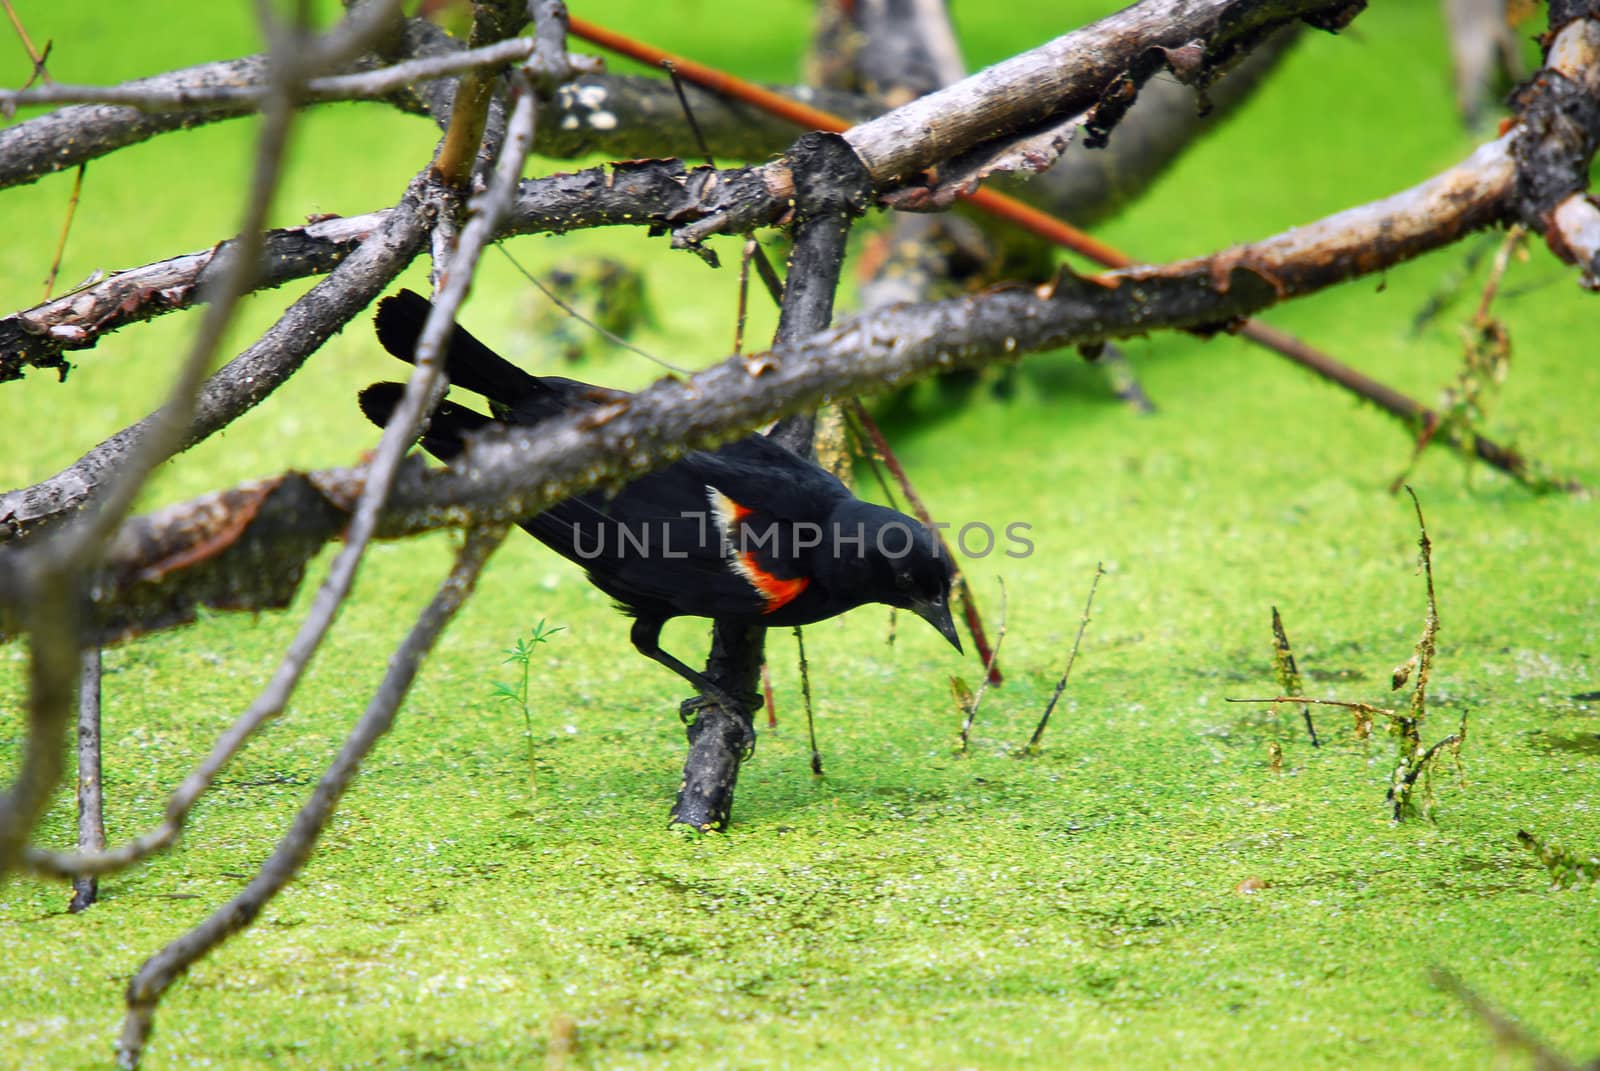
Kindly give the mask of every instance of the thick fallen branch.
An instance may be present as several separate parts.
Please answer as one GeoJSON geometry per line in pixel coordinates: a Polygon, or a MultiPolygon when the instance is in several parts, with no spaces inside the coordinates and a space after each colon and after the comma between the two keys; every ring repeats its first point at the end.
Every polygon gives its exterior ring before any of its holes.
{"type": "MultiPolygon", "coordinates": [[[[439,528],[515,520],[589,487],[632,478],[691,449],[709,446],[828,397],[891,388],[935,371],[1163,328],[1194,328],[1246,314],[1276,299],[1269,283],[1239,268],[1219,291],[1206,276],[1111,289],[1067,279],[1048,297],[1025,288],[924,305],[899,307],[851,320],[789,346],[759,366],[734,357],[683,381],[663,379],[623,406],[483,438],[452,469],[402,470],[378,528],[379,537],[397,537],[439,528]]],[[[112,550],[90,611],[102,638],[125,636],[185,620],[198,604],[238,609],[279,606],[315,545],[339,536],[367,476],[364,467],[298,474],[192,501],[127,523],[112,550]],[[293,545],[282,546],[284,533],[293,531],[293,545]]],[[[17,606],[0,606],[0,633],[15,634],[17,606]]],[[[4,574],[18,550],[0,549],[0,575],[4,574]]]]}
{"type": "MultiPolygon", "coordinates": [[[[849,130],[844,136],[868,168],[878,192],[893,186],[906,169],[915,170],[979,151],[995,131],[1032,123],[1041,115],[1061,121],[1087,109],[1127,67],[1143,63],[1147,78],[1161,66],[1150,59],[1186,47],[1181,65],[1189,78],[1199,78],[1208,63],[1223,64],[1272,26],[1331,5],[1325,0],[1213,0],[1187,5],[1171,0],[1147,0],[1132,8],[849,130]],[[969,115],[944,114],[943,109],[967,109],[969,115]]],[[[674,245],[696,248],[713,233],[740,233],[776,223],[789,211],[793,196],[793,162],[787,157],[752,169],[687,171],[671,161],[649,161],[557,177],[522,199],[507,233],[558,232],[581,227],[628,223],[674,228],[674,245]],[[615,189],[612,178],[630,180],[624,190],[615,189]]],[[[83,307],[54,302],[0,322],[0,381],[16,376],[23,365],[60,367],[63,349],[89,347],[104,331],[188,302],[183,280],[205,264],[189,260],[177,279],[156,270],[163,286],[135,291],[109,281],[91,297],[75,295],[83,307]]],[[[308,273],[338,252],[332,237],[311,244],[320,255],[304,257],[308,273]]],[[[595,126],[595,114],[563,116],[555,125],[595,126]]],[[[281,262],[271,281],[282,283],[292,269],[281,262]]],[[[300,242],[286,236],[283,241],[294,249],[300,242]]]]}
{"type": "MultiPolygon", "coordinates": [[[[421,211],[421,190],[414,188],[336,271],[294,303],[266,333],[205,383],[183,442],[183,449],[201,441],[262,400],[335,333],[371,303],[420,250],[426,222],[421,211]]],[[[139,422],[105,440],[60,473],[32,487],[0,495],[0,543],[39,532],[78,508],[123,461],[145,422],[139,422]]]]}
{"type": "MultiPolygon", "coordinates": [[[[66,372],[65,352],[94,347],[102,336],[125,326],[193,306],[230,246],[225,244],[121,272],[72,293],[0,319],[0,383],[20,376],[28,366],[66,372]]],[[[744,170],[685,169],[676,159],[614,164],[521,182],[516,200],[496,236],[562,232],[592,227],[626,225],[666,228],[679,219],[695,216],[708,191],[744,170]]],[[[353,217],[335,218],[269,232],[259,271],[259,288],[271,288],[292,280],[329,271],[374,234],[395,226],[392,208],[353,217]]]]}

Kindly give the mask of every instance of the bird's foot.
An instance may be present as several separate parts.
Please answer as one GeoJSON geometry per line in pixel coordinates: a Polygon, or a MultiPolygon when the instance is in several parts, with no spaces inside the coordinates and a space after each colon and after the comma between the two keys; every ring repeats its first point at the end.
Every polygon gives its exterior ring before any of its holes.
{"type": "Polygon", "coordinates": [[[698,695],[684,700],[680,703],[679,714],[681,722],[687,726],[693,726],[696,722],[701,711],[713,705],[713,701],[702,695],[698,695]]]}
{"type": "Polygon", "coordinates": [[[756,737],[751,714],[762,703],[762,697],[754,693],[746,694],[741,702],[719,689],[708,689],[706,693],[683,700],[679,710],[680,720],[687,726],[694,727],[702,711],[715,708],[726,712],[738,727],[740,735],[737,745],[743,762],[755,754],[756,737]]]}
{"type": "Polygon", "coordinates": [[[700,711],[715,706],[730,714],[741,717],[748,716],[765,701],[759,693],[746,693],[736,699],[732,694],[716,688],[704,688],[702,693],[681,702],[679,713],[684,725],[693,725],[700,711]]]}

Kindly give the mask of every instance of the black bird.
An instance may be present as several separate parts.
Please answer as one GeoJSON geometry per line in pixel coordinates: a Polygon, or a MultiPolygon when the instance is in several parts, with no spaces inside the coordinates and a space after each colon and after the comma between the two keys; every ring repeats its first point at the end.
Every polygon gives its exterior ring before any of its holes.
{"type": "MultiPolygon", "coordinates": [[[[661,627],[673,616],[698,616],[755,625],[790,626],[815,623],[872,601],[916,612],[961,650],[949,607],[951,565],[928,530],[912,517],[856,498],[835,476],[762,435],[753,434],[713,451],[693,452],[610,493],[596,490],[573,496],[520,523],[533,537],[587,570],[589,580],[635,619],[630,638],[639,652],[673,670],[715,702],[733,707],[725,692],[659,646],[661,627]]],[[[420,441],[432,455],[447,462],[462,452],[470,434],[495,424],[534,425],[548,418],[622,401],[627,394],[559,377],[536,377],[516,367],[456,325],[450,338],[444,364],[451,385],[485,397],[491,416],[446,400],[433,412],[420,441]]],[[[390,354],[410,363],[431,305],[427,299],[407,289],[380,302],[375,321],[379,341],[390,354]]],[[[380,428],[388,422],[404,390],[399,383],[374,383],[359,394],[362,412],[380,428]]]]}

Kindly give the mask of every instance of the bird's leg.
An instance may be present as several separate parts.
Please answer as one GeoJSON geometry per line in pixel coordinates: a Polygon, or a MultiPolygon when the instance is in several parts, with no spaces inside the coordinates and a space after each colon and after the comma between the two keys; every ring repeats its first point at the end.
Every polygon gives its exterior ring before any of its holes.
{"type": "MultiPolygon", "coordinates": [[[[732,715],[741,716],[750,713],[760,702],[760,697],[752,695],[741,702],[706,677],[660,647],[659,638],[663,621],[640,618],[635,621],[630,638],[639,653],[668,668],[696,687],[702,695],[685,701],[680,707],[680,717],[687,723],[692,723],[697,712],[709,703],[714,703],[732,715]]],[[[745,750],[754,749],[752,740],[745,750]]]]}

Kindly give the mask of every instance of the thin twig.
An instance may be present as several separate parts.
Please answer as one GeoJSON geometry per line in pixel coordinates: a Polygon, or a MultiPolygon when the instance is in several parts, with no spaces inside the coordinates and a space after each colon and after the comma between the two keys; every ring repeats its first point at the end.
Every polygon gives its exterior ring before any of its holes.
{"type": "Polygon", "coordinates": [[[52,45],[48,40],[43,53],[35,46],[24,25],[15,11],[10,0],[0,0],[0,6],[4,7],[6,13],[25,49],[32,64],[32,73],[23,88],[27,89],[36,79],[48,85],[55,83],[45,66],[52,45]]]}
{"type": "Polygon", "coordinates": [[[1087,627],[1099,581],[1105,572],[1102,562],[1097,562],[1096,568],[1067,664],[1046,708],[1026,747],[1026,751],[1031,753],[1036,750],[1045,731],[1052,713],[1067,685],[1087,627]]]}
{"type": "Polygon", "coordinates": [[[1318,698],[1294,695],[1280,696],[1270,697],[1242,698],[1225,698],[1224,702],[1260,704],[1296,703],[1333,706],[1357,711],[1370,715],[1382,715],[1393,718],[1397,714],[1394,710],[1360,702],[1318,698]]]}
{"type": "Polygon", "coordinates": [[[660,65],[668,72],[681,109],[690,128],[697,147],[709,167],[717,166],[703,133],[688,101],[676,65],[672,59],[665,58],[660,61],[660,65]]]}
{"type": "MultiPolygon", "coordinates": [[[[310,103],[382,99],[413,84],[472,72],[490,70],[528,59],[536,49],[532,38],[516,38],[461,52],[415,59],[365,72],[314,78],[306,82],[298,95],[301,102],[310,103]]],[[[222,85],[176,89],[152,88],[135,83],[113,86],[54,84],[31,89],[0,92],[0,114],[11,114],[18,107],[39,105],[104,104],[130,107],[149,112],[263,105],[270,95],[270,84],[222,85]]]]}
{"type": "Polygon", "coordinates": [[[485,563],[507,534],[504,525],[471,530],[450,571],[397,650],[389,657],[387,671],[363,714],[274,851],[245,889],[195,927],[146,961],[128,985],[126,1014],[118,1047],[118,1064],[124,1068],[137,1068],[149,1037],[157,1005],[174,982],[192,965],[231,936],[249,925],[272,898],[294,878],[313,852],[321,833],[366,757],[391,726],[421,664],[452,617],[468,597],[485,563]]]}
{"type": "Polygon", "coordinates": [[[763,661],[761,669],[761,682],[763,699],[768,718],[768,729],[775,729],[778,724],[775,696],[771,678],[769,662],[763,661]]]}
{"type": "Polygon", "coordinates": [[[845,406],[840,408],[845,417],[858,454],[866,459],[876,482],[890,507],[897,511],[901,511],[893,488],[884,475],[881,459],[877,454],[865,430],[861,425],[853,407],[845,406]]]}
{"type": "Polygon", "coordinates": [[[967,705],[965,717],[960,733],[960,743],[959,752],[967,753],[970,734],[978,709],[995,674],[994,669],[1006,635],[1007,621],[1007,592],[1003,577],[997,578],[1000,590],[1001,603],[996,643],[985,664],[983,677],[971,703],[967,705]]]}
{"type": "Polygon", "coordinates": [[[753,261],[756,267],[758,276],[775,304],[781,307],[784,299],[784,284],[758,241],[753,252],[753,261]]]}
{"type": "Polygon", "coordinates": [[[80,199],[83,182],[86,172],[86,162],[78,166],[55,252],[44,285],[43,301],[49,301],[62,262],[67,241],[80,199]]]}
{"type": "Polygon", "coordinates": [[[809,679],[809,668],[804,646],[802,628],[796,625],[793,630],[797,645],[799,670],[811,753],[811,771],[816,776],[823,776],[824,772],[815,730],[812,696],[809,679]]]}
{"type": "Polygon", "coordinates": [[[942,553],[952,566],[952,593],[962,606],[964,619],[973,640],[975,652],[985,667],[985,680],[998,684],[1003,683],[1003,674],[989,645],[983,621],[970,587],[948,542],[913,487],[902,465],[863,403],[853,397],[847,404],[877,453],[898,483],[914,513],[939,541],[942,553]]]}
{"type": "Polygon", "coordinates": [[[757,247],[755,237],[746,237],[743,248],[737,293],[736,324],[732,350],[732,356],[742,356],[745,330],[747,320],[750,265],[757,247]]]}
{"type": "Polygon", "coordinates": [[[595,331],[614,345],[632,352],[676,374],[691,375],[690,370],[674,364],[647,351],[616,334],[583,314],[561,298],[517,260],[501,242],[496,241],[495,246],[525,279],[568,316],[595,331]]]}
{"type": "Polygon", "coordinates": [[[1435,966],[1429,972],[1431,981],[1440,988],[1452,994],[1477,1018],[1488,1028],[1498,1047],[1521,1049],[1533,1058],[1533,1067],[1539,1071],[1584,1071],[1579,1064],[1567,1059],[1515,1019],[1496,1009],[1452,972],[1444,968],[1435,966]]]}
{"type": "MultiPolygon", "coordinates": [[[[1275,662],[1278,666],[1281,686],[1291,692],[1301,690],[1301,681],[1290,642],[1277,607],[1273,606],[1271,610],[1275,662]]],[[[1314,748],[1320,747],[1319,741],[1309,706],[1302,706],[1302,714],[1311,744],[1314,748]]]]}
{"type": "Polygon", "coordinates": [[[1475,314],[1475,322],[1481,324],[1488,321],[1491,306],[1498,293],[1512,256],[1525,240],[1528,232],[1525,225],[1518,223],[1509,227],[1494,256],[1490,272],[1480,295],[1480,301],[1475,314]]]}

